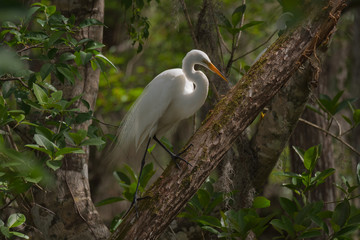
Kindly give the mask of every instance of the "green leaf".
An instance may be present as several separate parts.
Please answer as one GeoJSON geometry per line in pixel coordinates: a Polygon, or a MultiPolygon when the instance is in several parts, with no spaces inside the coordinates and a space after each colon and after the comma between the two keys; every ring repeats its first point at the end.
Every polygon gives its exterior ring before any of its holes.
{"type": "Polygon", "coordinates": [[[297,210],[297,208],[296,203],[292,201],[287,198],[280,197],[279,201],[281,206],[290,216],[294,216],[294,214],[297,210]]]}
{"type": "Polygon", "coordinates": [[[15,213],[10,215],[7,221],[7,227],[10,228],[16,227],[22,225],[26,220],[25,216],[23,214],[19,213],[15,213]]]}
{"type": "Polygon", "coordinates": [[[125,198],[117,197],[112,197],[105,199],[95,204],[96,208],[97,207],[101,206],[106,205],[117,202],[125,200],[123,199],[125,198]]]}
{"type": "Polygon", "coordinates": [[[173,150],[173,146],[169,140],[165,137],[163,137],[160,139],[161,143],[162,143],[166,146],[165,147],[171,150],[173,150]]]}
{"type": "Polygon", "coordinates": [[[343,201],[336,206],[332,217],[332,222],[340,226],[340,227],[344,226],[346,222],[349,217],[350,213],[350,205],[348,200],[346,199],[343,200],[343,201]]]}
{"type": "Polygon", "coordinates": [[[319,152],[319,145],[315,146],[314,146],[306,150],[306,152],[304,154],[304,165],[307,170],[311,171],[313,170],[320,155],[319,152]]]}
{"type": "Polygon", "coordinates": [[[156,145],[157,144],[153,144],[152,146],[147,149],[148,153],[151,153],[154,149],[156,145]]]}
{"type": "Polygon", "coordinates": [[[227,30],[228,28],[231,29],[232,27],[232,26],[230,22],[226,17],[226,16],[219,12],[217,16],[220,21],[223,27],[224,26],[227,30]]]}
{"type": "Polygon", "coordinates": [[[322,232],[318,230],[308,230],[310,231],[306,231],[301,234],[298,238],[298,239],[311,238],[317,237],[322,235],[322,232]]]}
{"type": "Polygon", "coordinates": [[[262,196],[261,196],[254,198],[253,205],[251,205],[255,208],[265,208],[270,206],[270,200],[269,200],[266,198],[262,196]]]}
{"type": "Polygon", "coordinates": [[[46,39],[48,38],[47,34],[46,34],[42,32],[27,32],[24,37],[29,40],[32,40],[42,42],[46,39]]]}
{"type": "Polygon", "coordinates": [[[54,32],[54,33],[50,35],[48,42],[48,43],[50,47],[53,46],[56,41],[61,38],[61,36],[65,33],[62,31],[57,31],[59,32],[54,32]]]}
{"type": "Polygon", "coordinates": [[[202,215],[204,216],[197,217],[195,220],[195,221],[204,225],[208,225],[216,227],[221,227],[221,224],[218,218],[212,216],[202,215]]]}
{"type": "Polygon", "coordinates": [[[25,239],[29,239],[29,236],[26,235],[22,233],[18,232],[11,231],[10,234],[12,234],[18,237],[24,238],[25,239]]]}
{"type": "Polygon", "coordinates": [[[197,192],[198,199],[201,206],[204,208],[210,203],[210,197],[211,199],[209,192],[203,189],[199,189],[197,192]]]}
{"type": "Polygon", "coordinates": [[[9,21],[4,21],[2,24],[2,28],[10,28],[17,29],[17,27],[13,22],[9,21]]]}
{"type": "Polygon", "coordinates": [[[96,25],[106,26],[103,23],[96,19],[88,18],[90,19],[86,19],[79,24],[79,27],[82,28],[96,25]]]}
{"type": "Polygon", "coordinates": [[[81,51],[77,52],[75,52],[75,56],[76,56],[75,60],[76,64],[80,66],[80,65],[84,65],[88,63],[92,57],[92,53],[81,51]]]}
{"type": "Polygon", "coordinates": [[[46,63],[44,64],[43,64],[40,70],[40,73],[42,80],[46,80],[45,79],[50,73],[53,68],[53,65],[50,63],[46,63]]]}
{"type": "Polygon", "coordinates": [[[75,143],[77,145],[78,145],[84,140],[87,135],[87,131],[83,129],[78,130],[76,133],[73,133],[69,132],[68,134],[75,143]]]}
{"type": "Polygon", "coordinates": [[[358,214],[357,214],[349,218],[348,223],[349,225],[354,224],[356,224],[360,226],[360,213],[358,214]]]}
{"type": "Polygon", "coordinates": [[[46,165],[50,168],[55,171],[61,167],[62,165],[62,161],[54,160],[47,160],[46,163],[46,165]]]}
{"type": "Polygon", "coordinates": [[[343,228],[339,231],[334,234],[334,237],[337,237],[346,236],[352,233],[358,229],[359,229],[360,226],[358,225],[349,225],[351,226],[347,226],[343,228]]]}
{"type": "Polygon", "coordinates": [[[85,153],[84,150],[83,150],[79,148],[65,147],[66,148],[62,148],[55,153],[55,157],[59,157],[58,156],[72,153],[83,154],[85,153]]]}
{"type": "Polygon", "coordinates": [[[45,153],[50,157],[52,156],[52,152],[51,151],[41,147],[38,145],[32,144],[28,144],[24,146],[40,151],[45,153]]]}
{"type": "Polygon", "coordinates": [[[242,26],[240,29],[242,31],[246,30],[248,28],[264,23],[264,21],[252,21],[242,26]]]}
{"type": "Polygon", "coordinates": [[[297,174],[292,172],[275,172],[274,175],[277,176],[286,177],[299,179],[303,179],[302,175],[301,174],[297,174]]]}
{"type": "Polygon", "coordinates": [[[314,179],[313,177],[312,182],[316,182],[317,180],[317,185],[318,185],[324,182],[327,177],[328,177],[334,173],[335,173],[335,169],[331,168],[329,169],[327,169],[319,173],[316,173],[314,179]]]}
{"type": "Polygon", "coordinates": [[[350,125],[354,124],[353,123],[350,118],[344,115],[342,115],[342,118],[350,125]]]}
{"type": "Polygon", "coordinates": [[[6,238],[10,238],[11,236],[9,230],[10,229],[4,226],[0,226],[0,231],[6,238]]]}
{"type": "Polygon", "coordinates": [[[360,109],[356,109],[355,111],[354,109],[353,116],[353,121],[354,121],[356,125],[360,124],[360,109]]]}
{"type": "Polygon", "coordinates": [[[131,182],[130,178],[126,175],[128,174],[124,173],[121,169],[120,171],[114,171],[113,173],[114,177],[118,180],[116,181],[121,181],[128,185],[132,184],[131,183],[131,182]]]}
{"type": "Polygon", "coordinates": [[[239,24],[246,9],[246,5],[244,4],[240,6],[235,9],[232,14],[232,26],[235,27],[239,24]]]}
{"type": "Polygon", "coordinates": [[[212,233],[217,235],[221,233],[212,227],[208,226],[201,226],[201,228],[212,233]]]}
{"type": "Polygon", "coordinates": [[[62,98],[63,94],[62,90],[58,90],[60,91],[53,92],[51,95],[51,99],[53,103],[55,102],[59,102],[62,98]]]}
{"type": "Polygon", "coordinates": [[[117,69],[115,65],[107,58],[103,55],[99,53],[100,54],[96,54],[95,57],[103,60],[109,64],[117,71],[117,69]]]}
{"type": "Polygon", "coordinates": [[[65,62],[70,60],[74,60],[76,57],[75,55],[69,52],[66,52],[62,54],[59,58],[59,62],[65,62]]]}
{"type": "Polygon", "coordinates": [[[121,224],[123,220],[122,217],[118,216],[115,216],[112,221],[110,225],[110,231],[113,232],[117,229],[117,227],[121,224]]]}
{"type": "Polygon", "coordinates": [[[57,67],[56,69],[72,84],[76,83],[75,82],[75,78],[71,70],[67,67],[57,67]]]}
{"type": "Polygon", "coordinates": [[[99,42],[93,41],[89,41],[86,45],[85,49],[88,50],[95,50],[105,47],[105,45],[99,42]]]}
{"type": "Polygon", "coordinates": [[[94,138],[90,138],[84,141],[79,145],[82,146],[87,146],[89,145],[100,146],[106,143],[107,142],[103,141],[101,137],[98,137],[94,138]]]}
{"type": "Polygon", "coordinates": [[[33,90],[36,97],[38,101],[41,105],[43,105],[47,103],[48,103],[48,97],[45,91],[39,86],[37,84],[33,83],[33,90]]]}
{"type": "Polygon", "coordinates": [[[49,15],[51,15],[55,13],[56,11],[56,6],[54,5],[49,5],[51,6],[47,6],[46,9],[46,13],[49,15]]]}
{"type": "Polygon", "coordinates": [[[57,150],[58,148],[58,146],[54,143],[52,142],[44,136],[40,134],[35,134],[34,137],[35,142],[40,146],[44,147],[46,149],[51,150],[49,151],[54,152],[56,148],[57,150]]]}
{"type": "Polygon", "coordinates": [[[293,225],[291,221],[288,217],[282,215],[281,220],[277,219],[273,219],[270,223],[272,225],[277,229],[284,230],[293,238],[295,237],[295,231],[293,225]]]}
{"type": "Polygon", "coordinates": [[[140,186],[144,188],[147,186],[148,182],[155,173],[156,172],[153,167],[153,165],[154,164],[150,163],[146,165],[145,165],[143,169],[142,175],[140,181],[140,186]]]}

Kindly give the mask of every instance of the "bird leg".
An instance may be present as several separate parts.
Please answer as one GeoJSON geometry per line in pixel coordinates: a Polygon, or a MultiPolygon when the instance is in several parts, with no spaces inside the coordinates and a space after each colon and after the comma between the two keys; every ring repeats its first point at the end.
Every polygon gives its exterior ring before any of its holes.
{"type": "Polygon", "coordinates": [[[146,146],[143,158],[142,157],[140,172],[138,178],[136,189],[135,191],[133,200],[129,208],[125,214],[124,215],[125,217],[134,205],[135,207],[137,217],[139,216],[138,211],[137,205],[137,201],[140,200],[147,198],[149,197],[147,197],[137,198],[138,189],[140,184],[141,177],[144,165],[145,165],[145,160],[147,152],[151,139],[150,137],[149,139],[146,146]]]}
{"type": "Polygon", "coordinates": [[[167,148],[156,136],[155,134],[153,138],[165,151],[167,151],[169,155],[170,155],[172,159],[175,163],[178,169],[179,168],[180,168],[177,161],[176,160],[178,159],[185,162],[186,163],[191,166],[192,166],[189,162],[182,158],[180,155],[186,152],[192,145],[193,144],[191,144],[184,149],[184,150],[177,154],[174,153],[167,148]]]}

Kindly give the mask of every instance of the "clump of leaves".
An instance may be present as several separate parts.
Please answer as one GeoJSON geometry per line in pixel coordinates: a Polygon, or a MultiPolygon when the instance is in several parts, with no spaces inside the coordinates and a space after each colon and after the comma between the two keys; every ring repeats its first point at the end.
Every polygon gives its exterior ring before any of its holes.
{"type": "MultiPolygon", "coordinates": [[[[132,202],[134,198],[136,187],[139,180],[139,187],[138,192],[140,197],[142,193],[143,193],[151,178],[155,173],[154,166],[153,168],[153,163],[149,163],[144,166],[141,176],[140,181],[138,176],[135,172],[130,166],[125,164],[121,169],[113,172],[113,174],[118,183],[123,189],[122,196],[124,197],[111,197],[103,200],[97,203],[96,206],[101,206],[117,202],[126,200],[127,201],[132,202]]],[[[114,231],[118,227],[122,221],[122,218],[125,213],[126,212],[122,212],[122,213],[116,216],[112,221],[110,225],[110,231],[114,231]]],[[[154,146],[147,151],[151,152],[153,149],[154,146]]]]}
{"type": "MultiPolygon", "coordinates": [[[[0,36],[0,148],[0,206],[14,203],[19,194],[25,194],[31,186],[48,183],[51,178],[49,172],[55,171],[61,167],[64,154],[84,154],[83,146],[93,145],[100,147],[105,144],[97,128],[92,127],[87,131],[83,130],[75,131],[72,127],[93,119],[93,113],[88,102],[80,95],[65,99],[63,91],[55,87],[54,80],[59,85],[71,86],[82,79],[79,69],[88,64],[94,69],[106,70],[107,65],[115,67],[100,51],[103,44],[88,38],[78,39],[74,36],[85,27],[104,24],[95,19],[87,19],[76,26],[74,16],[67,18],[57,11],[55,6],[50,6],[40,3],[34,3],[24,14],[17,18],[13,17],[2,22],[0,36]],[[28,67],[34,63],[41,67],[37,69],[28,67]],[[79,105],[84,105],[86,110],[79,111],[79,105]]],[[[6,238],[22,235],[11,230],[15,225],[6,223],[1,225],[1,232],[6,238]]],[[[21,220],[15,220],[16,225],[21,220]]]]}
{"type": "Polygon", "coordinates": [[[20,213],[14,213],[9,216],[6,222],[6,225],[0,218],[0,232],[2,233],[5,238],[9,238],[9,239],[13,237],[17,237],[25,239],[29,239],[29,236],[28,236],[24,234],[13,230],[13,229],[22,225],[25,223],[26,219],[24,215],[20,213]]]}
{"type": "Polygon", "coordinates": [[[214,191],[213,184],[216,181],[212,179],[208,179],[191,200],[187,204],[183,212],[178,215],[178,217],[186,218],[193,222],[197,223],[201,228],[214,234],[219,238],[234,239],[238,238],[245,239],[251,231],[258,236],[267,228],[267,223],[271,220],[272,216],[261,217],[258,213],[257,209],[265,208],[270,206],[270,201],[264,197],[259,196],[255,198],[252,207],[241,209],[237,211],[233,210],[224,211],[220,211],[220,218],[214,216],[215,210],[220,210],[219,208],[225,199],[224,193],[214,191]]]}
{"type": "Polygon", "coordinates": [[[360,210],[351,204],[351,200],[360,196],[355,195],[355,190],[359,188],[360,178],[360,163],[357,168],[357,184],[352,185],[343,177],[343,185],[336,185],[344,194],[343,199],[336,202],[336,208],[332,211],[325,209],[326,202],[320,201],[312,202],[310,198],[310,193],[315,190],[321,184],[336,171],[330,168],[323,171],[315,171],[316,163],[320,157],[321,147],[322,146],[318,145],[305,150],[294,148],[296,152],[302,161],[306,170],[300,174],[289,172],[278,173],[277,175],[290,179],[290,183],[284,183],[283,186],[289,189],[294,193],[292,198],[279,197],[279,201],[281,208],[281,212],[274,211],[264,216],[259,214],[259,209],[270,207],[270,201],[264,197],[259,196],[254,199],[252,207],[238,210],[229,210],[224,212],[219,209],[219,215],[217,212],[224,200],[224,195],[218,192],[214,192],[212,185],[215,180],[207,181],[204,185],[188,203],[183,212],[178,215],[181,217],[186,218],[199,225],[202,229],[210,232],[214,234],[219,238],[230,239],[246,239],[250,232],[260,237],[267,228],[274,228],[280,235],[274,239],[304,239],[324,236],[329,239],[352,239],[352,233],[360,228],[360,210]],[[300,202],[295,196],[300,196],[300,202]]]}
{"type": "Polygon", "coordinates": [[[325,236],[329,239],[352,239],[351,234],[355,231],[360,228],[360,210],[350,206],[350,200],[359,196],[353,196],[355,189],[359,188],[360,171],[357,171],[357,177],[358,181],[356,185],[351,186],[347,180],[343,178],[346,188],[337,185],[344,193],[344,198],[338,201],[334,211],[325,209],[325,202],[321,201],[313,202],[310,199],[310,192],[315,190],[316,187],[323,183],[331,175],[336,171],[332,168],[321,171],[315,171],[316,163],[320,156],[321,148],[319,145],[310,148],[305,151],[298,148],[294,148],[296,152],[304,164],[306,171],[301,174],[297,174],[289,172],[279,173],[278,175],[284,176],[290,179],[290,183],[283,184],[283,186],[291,190],[296,195],[301,196],[302,202],[299,202],[294,196],[292,199],[284,198],[280,198],[280,204],[284,212],[280,217],[272,220],[271,225],[282,235],[278,238],[300,239],[317,237],[321,236],[325,236]]]}

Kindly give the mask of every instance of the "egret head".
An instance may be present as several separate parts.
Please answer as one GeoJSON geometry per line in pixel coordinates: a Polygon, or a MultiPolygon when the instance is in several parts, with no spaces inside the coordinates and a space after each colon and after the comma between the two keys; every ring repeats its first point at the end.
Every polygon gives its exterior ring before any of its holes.
{"type": "Polygon", "coordinates": [[[211,62],[207,54],[202,51],[194,49],[189,52],[188,52],[183,61],[184,63],[185,59],[189,59],[189,62],[191,62],[194,64],[198,64],[203,66],[207,68],[218,75],[227,82],[228,82],[226,78],[224,76],[211,62]]]}

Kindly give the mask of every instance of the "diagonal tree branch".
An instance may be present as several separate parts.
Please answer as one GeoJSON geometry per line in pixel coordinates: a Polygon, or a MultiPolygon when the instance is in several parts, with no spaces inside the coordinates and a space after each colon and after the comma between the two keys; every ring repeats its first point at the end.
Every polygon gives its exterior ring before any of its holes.
{"type": "Polygon", "coordinates": [[[204,122],[203,126],[194,134],[190,141],[193,145],[183,157],[192,163],[193,167],[183,165],[178,170],[173,163],[167,168],[161,176],[146,193],[150,198],[139,202],[138,210],[142,214],[137,218],[134,209],[130,212],[110,239],[156,239],[167,226],[172,221],[209,175],[212,170],[218,165],[222,157],[245,128],[249,125],[262,109],[287,81],[298,67],[311,55],[322,42],[326,42],[332,33],[346,2],[345,0],[330,0],[325,2],[326,5],[309,5],[309,14],[302,24],[295,27],[280,37],[254,65],[238,84],[219,102],[204,122]]]}

